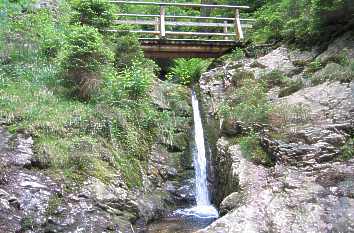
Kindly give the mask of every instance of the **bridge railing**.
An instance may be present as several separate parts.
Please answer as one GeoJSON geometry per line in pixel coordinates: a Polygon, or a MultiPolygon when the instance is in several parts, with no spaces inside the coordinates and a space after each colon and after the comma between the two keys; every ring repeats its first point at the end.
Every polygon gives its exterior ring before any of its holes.
{"type": "MultiPolygon", "coordinates": [[[[178,36],[222,36],[225,40],[229,40],[229,37],[235,37],[236,40],[244,40],[244,32],[243,28],[251,28],[253,19],[244,19],[240,17],[240,10],[247,9],[250,7],[246,6],[222,5],[197,4],[189,3],[168,3],[152,2],[130,1],[116,1],[112,0],[111,3],[121,4],[125,4],[148,5],[160,7],[160,14],[131,14],[127,13],[123,14],[115,14],[120,18],[125,18],[123,19],[118,19],[114,21],[115,24],[136,25],[147,25],[154,26],[154,30],[130,30],[131,33],[152,34],[162,39],[167,37],[167,35],[178,36]],[[235,13],[233,18],[225,17],[190,16],[186,15],[166,15],[166,8],[171,6],[178,7],[201,8],[215,8],[232,9],[235,13]],[[210,32],[182,31],[166,30],[166,26],[184,26],[204,28],[207,27],[222,28],[222,32],[210,32]],[[177,20],[179,19],[209,20],[214,22],[178,21],[177,20]],[[229,30],[229,28],[233,28],[235,30],[229,30]],[[175,19],[173,20],[167,20],[169,19],[175,19]]],[[[120,31],[111,29],[110,31],[115,32],[120,31]]]]}

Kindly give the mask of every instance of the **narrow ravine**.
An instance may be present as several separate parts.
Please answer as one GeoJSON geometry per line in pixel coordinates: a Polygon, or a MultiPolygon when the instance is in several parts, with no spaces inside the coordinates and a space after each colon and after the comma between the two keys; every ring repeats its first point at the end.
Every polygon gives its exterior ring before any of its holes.
{"type": "Polygon", "coordinates": [[[207,164],[204,133],[197,95],[194,90],[192,90],[191,97],[193,112],[194,131],[193,132],[194,148],[192,149],[193,159],[193,163],[195,171],[195,193],[196,205],[191,207],[177,210],[166,218],[158,222],[151,224],[149,228],[149,233],[189,233],[205,227],[218,217],[218,211],[211,203],[207,181],[208,174],[207,173],[207,164]]]}
{"type": "Polygon", "coordinates": [[[192,105],[193,111],[194,129],[194,133],[195,147],[197,149],[193,151],[193,159],[195,170],[196,201],[196,206],[188,209],[181,210],[180,213],[187,215],[195,216],[199,218],[218,218],[218,211],[211,204],[207,182],[207,163],[205,145],[204,132],[200,113],[199,104],[196,94],[194,90],[192,90],[192,105]]]}

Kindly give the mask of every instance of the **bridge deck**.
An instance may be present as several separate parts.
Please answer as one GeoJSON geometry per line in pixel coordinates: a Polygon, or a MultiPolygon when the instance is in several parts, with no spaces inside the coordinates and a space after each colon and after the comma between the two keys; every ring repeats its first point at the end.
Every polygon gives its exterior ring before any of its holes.
{"type": "Polygon", "coordinates": [[[211,40],[189,39],[149,39],[141,38],[140,40],[142,48],[146,57],[153,58],[178,58],[182,57],[186,58],[195,57],[218,57],[228,51],[237,46],[241,46],[242,42],[238,41],[228,40],[211,40]]]}

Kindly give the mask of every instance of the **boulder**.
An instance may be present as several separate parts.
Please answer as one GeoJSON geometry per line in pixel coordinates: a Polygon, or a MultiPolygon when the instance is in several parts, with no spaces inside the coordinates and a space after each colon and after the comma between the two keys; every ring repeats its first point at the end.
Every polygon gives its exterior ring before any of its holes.
{"type": "Polygon", "coordinates": [[[266,55],[257,59],[257,63],[264,67],[266,70],[270,71],[274,70],[278,70],[289,76],[293,75],[298,72],[298,68],[294,66],[292,62],[289,57],[289,51],[287,48],[283,47],[279,47],[266,55]]]}

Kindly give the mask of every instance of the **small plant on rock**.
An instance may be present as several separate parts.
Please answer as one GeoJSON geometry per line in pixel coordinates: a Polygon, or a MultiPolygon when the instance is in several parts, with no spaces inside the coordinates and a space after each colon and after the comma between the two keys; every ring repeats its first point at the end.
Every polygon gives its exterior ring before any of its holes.
{"type": "Polygon", "coordinates": [[[340,157],[344,160],[348,160],[354,158],[354,138],[350,138],[341,149],[342,153],[342,157],[340,157]]]}
{"type": "Polygon", "coordinates": [[[248,135],[240,138],[239,140],[239,144],[242,152],[246,159],[250,160],[256,163],[261,164],[268,166],[269,166],[273,165],[273,162],[271,158],[264,150],[261,145],[261,142],[259,137],[256,133],[252,132],[248,135]]]}

